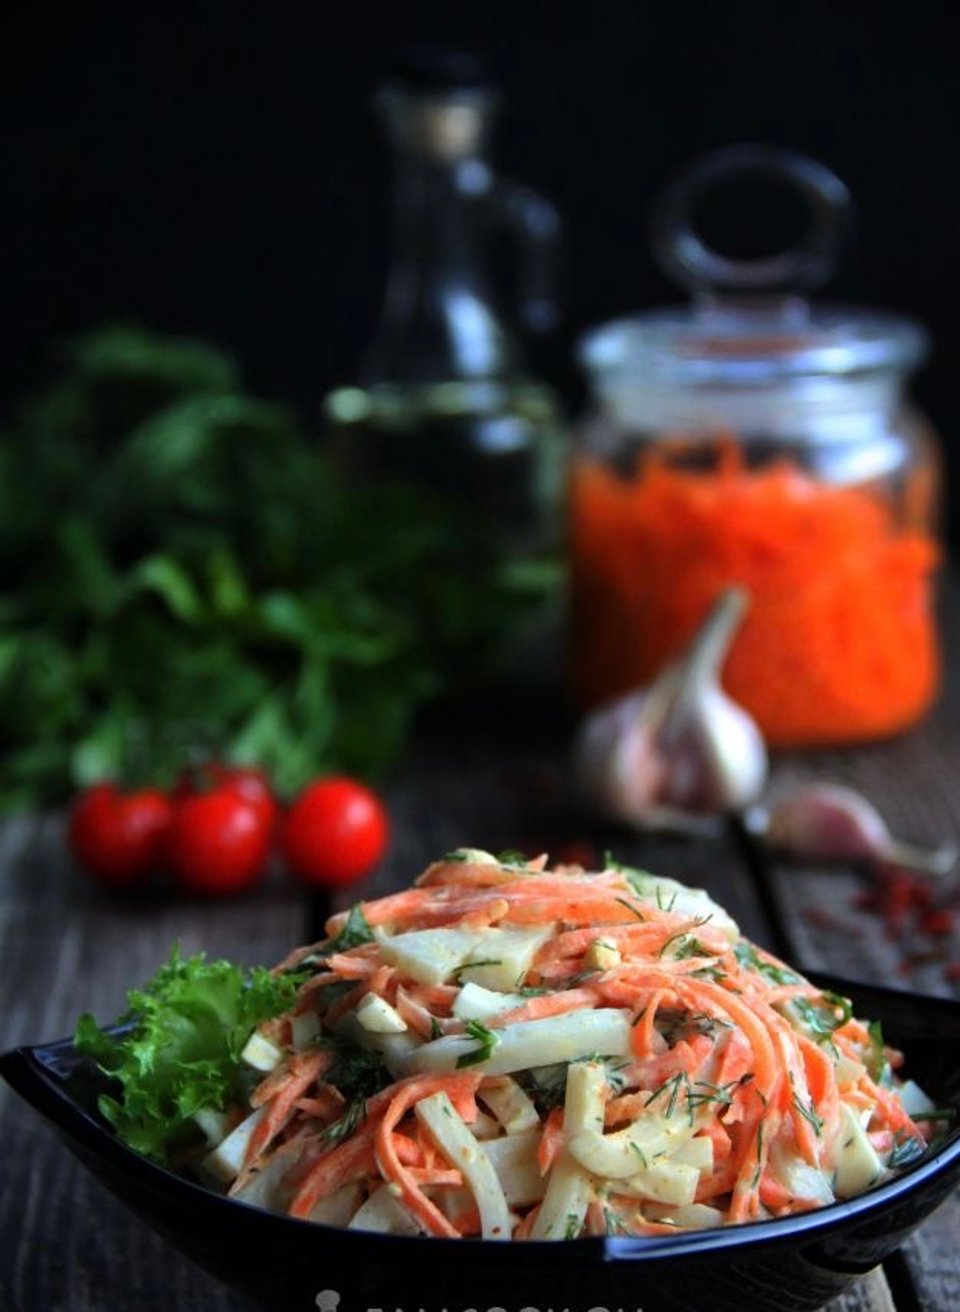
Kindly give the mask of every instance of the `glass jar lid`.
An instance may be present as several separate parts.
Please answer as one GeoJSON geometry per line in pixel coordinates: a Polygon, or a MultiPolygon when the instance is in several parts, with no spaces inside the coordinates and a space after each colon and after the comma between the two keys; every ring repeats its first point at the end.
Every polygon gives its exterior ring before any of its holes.
{"type": "Polygon", "coordinates": [[[879,310],[811,303],[800,293],[819,285],[832,274],[850,225],[851,201],[845,185],[825,167],[795,152],[767,146],[744,145],[718,151],[692,162],[671,181],[654,208],[651,224],[651,246],[665,273],[693,294],[691,307],[665,308],[615,320],[587,333],[580,341],[580,359],[592,374],[607,377],[628,374],[654,385],[685,387],[770,387],[780,380],[908,371],[927,353],[925,330],[911,320],[879,310]],[[747,176],[775,179],[795,187],[810,211],[811,221],[803,237],[789,250],[752,260],[731,259],[707,245],[691,223],[695,208],[714,186],[747,176]]]}

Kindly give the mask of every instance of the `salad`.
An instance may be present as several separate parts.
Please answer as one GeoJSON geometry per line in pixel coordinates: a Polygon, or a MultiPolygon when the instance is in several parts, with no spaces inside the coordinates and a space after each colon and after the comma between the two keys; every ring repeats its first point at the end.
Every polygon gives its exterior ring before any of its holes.
{"type": "Polygon", "coordinates": [[[313,1222],[395,1234],[556,1241],[597,1234],[649,1235],[733,1224],[810,1210],[864,1192],[922,1154],[943,1116],[913,1081],[900,1079],[901,1055],[884,1044],[879,1028],[853,1017],[848,1000],[822,990],[741,936],[733,919],[704,892],[614,862],[598,872],[462,848],[429,866],[413,886],[330,917],[325,940],[297,949],[271,972],[175,955],[145,989],[133,992],[123,1028],[105,1032],[87,1015],[78,1024],[77,1043],[113,1081],[99,1108],[130,1145],[251,1204],[313,1222]]]}

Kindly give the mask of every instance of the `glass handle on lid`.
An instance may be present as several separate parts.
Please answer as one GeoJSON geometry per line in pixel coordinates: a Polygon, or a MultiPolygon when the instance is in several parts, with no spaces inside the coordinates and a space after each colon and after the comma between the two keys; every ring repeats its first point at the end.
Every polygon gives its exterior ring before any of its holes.
{"type": "Polygon", "coordinates": [[[832,275],[852,224],[852,201],[846,185],[827,167],[791,149],[759,144],[745,144],[717,150],[693,160],[672,177],[656,202],[650,220],[651,250],[666,275],[693,293],[767,293],[793,291],[819,286],[832,275]],[[780,253],[752,259],[729,258],[705,243],[691,222],[697,206],[714,187],[744,178],[767,179],[792,186],[806,202],[811,219],[807,232],[793,245],[780,253]]]}

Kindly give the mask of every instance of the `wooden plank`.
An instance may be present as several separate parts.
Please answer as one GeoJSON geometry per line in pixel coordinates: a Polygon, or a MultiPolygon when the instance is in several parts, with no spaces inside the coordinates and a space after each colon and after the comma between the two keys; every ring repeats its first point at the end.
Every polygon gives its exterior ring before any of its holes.
{"type": "Polygon", "coordinates": [[[856,1282],[854,1286],[840,1298],[831,1301],[823,1312],[897,1312],[896,1305],[884,1272],[878,1267],[856,1282]]]}
{"type": "MultiPolygon", "coordinates": [[[[179,935],[187,952],[201,948],[247,962],[277,960],[304,932],[303,904],[288,893],[273,889],[238,903],[194,904],[170,897],[129,903],[103,897],[78,879],[65,855],[59,819],[8,822],[0,831],[0,1045],[4,1048],[69,1034],[80,1010],[89,1009],[105,1020],[121,1010],[127,985],[148,978],[179,935]]],[[[4,1186],[0,1193],[0,1306],[31,1312],[100,1312],[131,1308],[154,1312],[175,1307],[180,1312],[240,1312],[248,1306],[180,1256],[111,1198],[72,1158],[32,1111],[2,1085],[0,1107],[4,1130],[4,1186]]]]}

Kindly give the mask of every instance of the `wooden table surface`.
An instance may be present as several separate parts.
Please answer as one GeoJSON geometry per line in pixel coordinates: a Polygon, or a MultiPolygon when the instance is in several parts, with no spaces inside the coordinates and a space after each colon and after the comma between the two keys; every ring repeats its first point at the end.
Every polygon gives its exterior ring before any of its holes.
{"type": "MultiPolygon", "coordinates": [[[[67,1035],[83,1009],[107,1021],[122,1009],[125,987],[148,977],[178,937],[187,953],[202,949],[247,963],[271,963],[312,933],[320,909],[276,879],[251,898],[233,903],[199,904],[165,896],[131,903],[103,897],[77,876],[64,852],[62,816],[8,820],[0,832],[0,1049],[67,1035]]],[[[748,935],[775,948],[776,936],[758,893],[757,877],[732,841],[695,844],[601,830],[579,815],[568,793],[563,761],[570,727],[547,706],[530,704],[510,716],[439,717],[425,727],[390,793],[397,836],[388,862],[364,892],[371,896],[409,881],[432,856],[460,844],[560,851],[577,842],[702,886],[723,901],[748,935]]],[[[73,1160],[46,1126],[5,1087],[0,1090],[4,1153],[0,1190],[0,1308],[26,1312],[239,1312],[249,1306],[190,1264],[113,1200],[73,1160]]],[[[774,778],[824,776],[852,784],[876,801],[900,836],[933,843],[960,830],[960,675],[953,677],[938,709],[921,728],[893,743],[868,749],[786,758],[776,763],[774,778]]],[[[938,994],[954,990],[943,969],[949,958],[960,962],[960,944],[944,938],[938,960],[922,960],[910,974],[901,973],[905,947],[887,941],[876,918],[853,905],[865,879],[851,871],[768,869],[765,877],[782,924],[789,927],[791,955],[797,964],[938,994]]],[[[954,1195],[889,1264],[859,1282],[830,1312],[951,1312],[960,1307],[960,1200],[954,1195]]],[[[960,656],[960,606],[952,606],[946,620],[948,652],[960,656]]]]}

